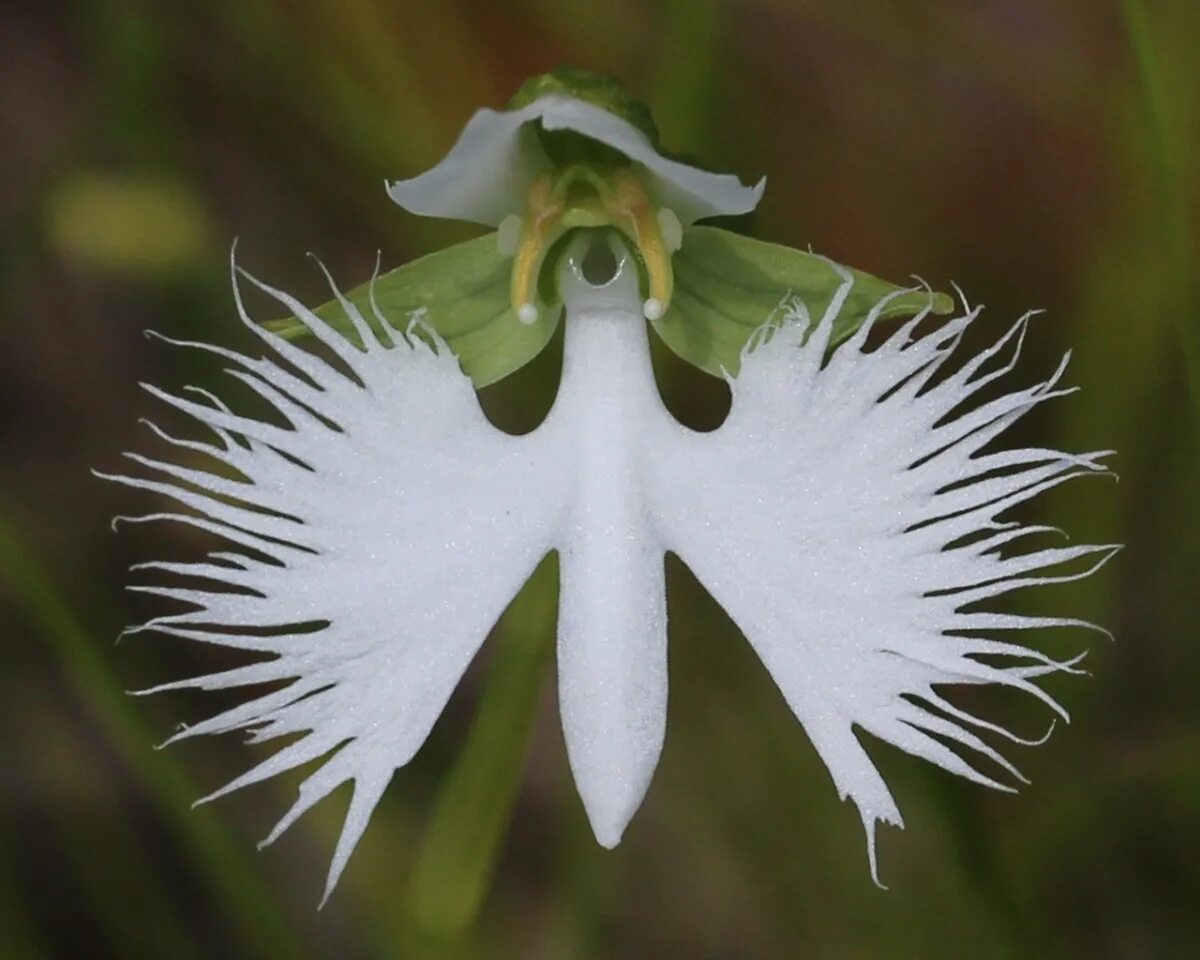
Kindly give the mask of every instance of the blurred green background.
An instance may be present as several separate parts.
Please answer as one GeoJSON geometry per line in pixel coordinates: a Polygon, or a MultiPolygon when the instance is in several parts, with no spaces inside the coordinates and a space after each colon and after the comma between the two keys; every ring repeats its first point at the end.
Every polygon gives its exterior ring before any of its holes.
{"type": "MultiPolygon", "coordinates": [[[[0,6],[0,696],[0,957],[514,957],[518,958],[1031,957],[1144,958],[1200,956],[1200,589],[1198,216],[1200,188],[1200,4],[1193,0],[737,0],[402,0],[217,0],[201,3],[9,1],[0,6]],[[189,802],[245,769],[257,752],[228,737],[154,753],[151,746],[228,699],[188,692],[133,700],[123,690],[232,663],[232,658],[163,638],[113,639],[154,607],[122,591],[128,564],[154,556],[192,557],[204,545],[185,529],[108,526],[111,515],[144,509],[146,499],[91,478],[88,467],[115,468],[120,450],[155,448],[136,418],[162,414],[136,382],[216,384],[219,366],[143,338],[143,328],[246,346],[232,310],[226,267],[231,239],[255,273],[316,303],[327,298],[310,249],[348,286],[368,278],[379,250],[387,267],[472,234],[471,228],[408,217],[384,197],[383,179],[411,176],[439,159],[475,107],[502,104],[524,77],[565,62],[618,75],[653,106],[668,146],[769,185],[761,210],[737,226],[899,280],[914,273],[989,305],[972,343],[990,341],[1027,307],[1041,307],[1022,366],[1023,383],[1048,374],[1068,347],[1080,394],[1037,409],[1011,439],[1073,450],[1117,447],[1120,481],[1068,484],[1026,511],[1086,542],[1125,541],[1127,550],[1095,578],[1009,601],[1015,610],[1067,612],[1111,626],[1116,644],[1088,634],[1041,637],[1057,653],[1089,646],[1091,676],[1050,682],[1075,719],[1041,748],[1008,751],[1035,783],[1014,798],[979,789],[873,743],[909,826],[880,834],[884,893],[870,883],[860,827],[746,644],[678,563],[670,563],[672,696],[665,754],[645,804],[615,853],[593,842],[566,767],[549,665],[513,678],[512,663],[542,660],[554,613],[551,569],[516,603],[415,762],[397,775],[328,907],[314,911],[348,794],[341,790],[262,855],[253,846],[291,801],[299,774],[191,812],[189,802]],[[507,664],[508,696],[530,676],[543,679],[509,826],[495,800],[499,777],[461,766],[454,782],[497,781],[444,795],[490,673],[507,664]]],[[[496,423],[525,430],[548,408],[557,374],[553,350],[483,398],[496,423]]],[[[720,422],[725,388],[657,352],[663,393],[678,417],[698,427],[720,422]]],[[[1033,736],[1049,719],[1037,703],[986,697],[989,710],[1033,736]]],[[[476,754],[524,749],[515,720],[505,744],[474,740],[476,754]]]]}

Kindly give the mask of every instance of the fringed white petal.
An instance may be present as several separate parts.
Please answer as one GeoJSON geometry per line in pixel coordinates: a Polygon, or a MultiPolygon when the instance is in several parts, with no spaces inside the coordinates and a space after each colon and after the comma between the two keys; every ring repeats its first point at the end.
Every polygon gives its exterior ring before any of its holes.
{"type": "Polygon", "coordinates": [[[851,285],[848,277],[840,295],[814,326],[799,303],[785,321],[764,331],[744,357],[727,422],[713,434],[676,433],[656,446],[654,502],[667,548],[677,552],[750,640],[829,768],[840,794],[858,805],[867,834],[872,875],[877,879],[874,837],[876,822],[903,823],[891,794],[854,733],[855,726],[947,770],[990,787],[1012,789],[976,762],[989,760],[998,774],[1022,780],[1015,768],[970,728],[1023,742],[1008,731],[957,708],[937,692],[941,684],[999,684],[1032,694],[1066,719],[1065,710],[1031,681],[1052,672],[1072,671],[1077,660],[1059,662],[1021,645],[981,638],[979,632],[1088,624],[1065,618],[1035,618],[980,611],[974,605],[1016,588],[1084,577],[1106,562],[1116,547],[1095,545],[1008,553],[1047,529],[1001,520],[1008,510],[1071,478],[1104,475],[1103,453],[1075,455],[1037,448],[987,452],[992,441],[1035,405],[1069,391],[1058,389],[1062,366],[1047,381],[971,408],[972,396],[1015,364],[1027,317],[991,347],[947,375],[943,369],[977,310],[920,337],[913,334],[925,315],[910,321],[874,350],[865,346],[873,320],[827,358],[833,321],[851,285]]]}
{"type": "Polygon", "coordinates": [[[289,744],[213,797],[325,757],[301,788],[300,798],[267,840],[272,840],[304,810],[348,780],[355,792],[327,882],[331,890],[391,774],[417,751],[476,650],[508,602],[551,546],[560,486],[537,437],[509,437],[489,425],[452,353],[426,329],[378,335],[348,306],[364,347],[360,350],[287,295],[262,287],[302,320],[338,359],[329,363],[242,319],[272,352],[268,360],[201,345],[238,365],[230,373],[273,405],[270,420],[237,415],[210,394],[150,392],[210,429],[217,441],[209,444],[158,434],[192,458],[188,467],[134,455],[144,474],[111,478],[173,501],[189,512],[152,514],[148,519],[180,520],[221,536],[235,548],[198,563],[142,564],[142,572],[169,575],[183,586],[149,583],[134,588],[184,603],[190,609],[157,617],[140,628],[257,652],[270,658],[242,668],[159,687],[195,686],[207,689],[275,683],[275,688],[186,729],[173,739],[238,730],[251,730],[255,743],[287,736],[289,744]]]}
{"type": "Polygon", "coordinates": [[[390,199],[411,212],[427,216],[466,220],[496,227],[510,214],[521,214],[525,208],[530,183],[550,165],[538,143],[532,124],[539,122],[548,130],[573,130],[613,148],[647,169],[652,194],[658,206],[671,209],[684,225],[711,216],[744,214],[756,206],[765,187],[765,180],[747,188],[733,175],[711,173],[661,156],[638,128],[600,107],[572,97],[557,95],[543,97],[523,108],[511,111],[479,110],[470,119],[455,145],[441,162],[420,176],[388,184],[390,199]]]}

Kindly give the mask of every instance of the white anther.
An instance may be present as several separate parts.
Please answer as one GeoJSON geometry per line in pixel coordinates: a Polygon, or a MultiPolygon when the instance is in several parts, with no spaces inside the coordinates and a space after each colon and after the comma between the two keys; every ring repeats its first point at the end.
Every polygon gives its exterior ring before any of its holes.
{"type": "Polygon", "coordinates": [[[663,314],[663,304],[656,298],[648,298],[643,305],[643,312],[646,319],[653,321],[658,320],[663,314]]]}
{"type": "Polygon", "coordinates": [[[533,303],[524,303],[517,310],[517,315],[522,324],[531,325],[538,319],[538,309],[533,303]]]}

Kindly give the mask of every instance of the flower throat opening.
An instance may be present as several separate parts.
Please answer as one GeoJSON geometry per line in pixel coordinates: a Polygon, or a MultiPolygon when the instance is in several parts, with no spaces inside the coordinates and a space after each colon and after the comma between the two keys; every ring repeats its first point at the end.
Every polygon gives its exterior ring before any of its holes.
{"type": "Polygon", "coordinates": [[[590,231],[587,249],[580,264],[583,277],[591,284],[598,287],[606,285],[614,279],[618,270],[618,260],[612,248],[611,239],[602,231],[590,231]]]}

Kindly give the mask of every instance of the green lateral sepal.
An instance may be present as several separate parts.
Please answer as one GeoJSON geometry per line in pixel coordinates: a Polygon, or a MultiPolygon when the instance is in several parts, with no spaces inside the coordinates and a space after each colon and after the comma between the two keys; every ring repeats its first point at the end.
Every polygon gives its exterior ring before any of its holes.
{"type": "MultiPolygon", "coordinates": [[[[779,319],[789,302],[801,301],[813,319],[819,318],[843,281],[826,257],[756,240],[714,227],[694,226],[685,230],[682,247],[673,256],[675,292],[668,311],[652,325],[669,348],[687,362],[715,376],[737,375],[744,348],[753,332],[772,319],[779,319]]],[[[899,293],[881,312],[880,319],[913,315],[927,308],[940,316],[954,311],[954,301],[948,294],[908,290],[857,270],[850,270],[855,283],[835,322],[831,347],[853,334],[883,297],[899,293]]]]}
{"type": "MultiPolygon", "coordinates": [[[[393,330],[406,331],[414,319],[443,337],[477,387],[483,387],[506,376],[532,360],[547,345],[556,328],[562,309],[544,307],[533,324],[521,323],[510,303],[511,256],[501,255],[494,232],[423,257],[384,274],[347,292],[344,297],[357,307],[369,324],[378,329],[378,322],[371,305],[371,296],[393,330]]],[[[315,308],[313,312],[349,339],[358,340],[340,303],[334,300],[315,308]]],[[[308,330],[295,316],[266,323],[267,328],[290,339],[306,335],[308,330]]]]}

